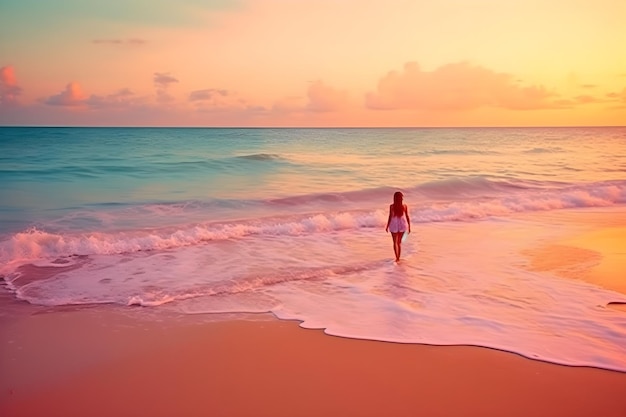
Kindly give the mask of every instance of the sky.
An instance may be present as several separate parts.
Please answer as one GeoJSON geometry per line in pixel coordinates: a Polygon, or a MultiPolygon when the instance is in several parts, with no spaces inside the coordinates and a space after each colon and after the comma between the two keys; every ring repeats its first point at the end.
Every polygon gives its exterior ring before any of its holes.
{"type": "Polygon", "coordinates": [[[0,125],[91,126],[401,127],[410,126],[593,126],[626,125],[626,0],[104,0],[0,0],[0,125]]]}

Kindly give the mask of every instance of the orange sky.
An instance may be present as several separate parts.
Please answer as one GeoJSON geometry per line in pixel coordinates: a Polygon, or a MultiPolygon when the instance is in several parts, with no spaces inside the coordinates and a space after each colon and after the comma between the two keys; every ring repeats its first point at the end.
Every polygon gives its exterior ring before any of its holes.
{"type": "Polygon", "coordinates": [[[535,126],[558,125],[626,125],[626,2],[622,0],[448,0],[435,1],[407,0],[58,0],[54,2],[25,0],[0,3],[0,125],[281,126],[535,126]]]}

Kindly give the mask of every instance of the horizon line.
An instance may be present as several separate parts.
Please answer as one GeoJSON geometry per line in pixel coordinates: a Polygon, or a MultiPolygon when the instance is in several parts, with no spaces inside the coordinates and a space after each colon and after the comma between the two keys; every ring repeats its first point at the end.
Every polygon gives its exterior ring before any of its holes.
{"type": "Polygon", "coordinates": [[[626,125],[543,125],[521,126],[517,125],[485,126],[383,126],[201,126],[175,125],[167,126],[143,125],[139,126],[119,125],[0,125],[0,128],[129,128],[146,129],[151,128],[156,129],[160,128],[169,129],[268,129],[486,129],[491,128],[495,129],[552,128],[624,128],[626,125]]]}

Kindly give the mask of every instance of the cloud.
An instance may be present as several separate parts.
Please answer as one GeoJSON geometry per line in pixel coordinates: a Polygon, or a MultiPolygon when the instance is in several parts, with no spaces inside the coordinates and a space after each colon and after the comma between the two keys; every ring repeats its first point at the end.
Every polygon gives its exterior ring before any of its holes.
{"type": "Polygon", "coordinates": [[[264,107],[249,104],[245,99],[239,96],[237,92],[225,89],[209,88],[210,89],[195,90],[190,93],[188,99],[199,112],[218,112],[229,111],[235,113],[257,113],[266,111],[264,107]]]}
{"type": "Polygon", "coordinates": [[[114,93],[103,96],[95,95],[91,95],[85,102],[89,107],[98,109],[109,108],[125,108],[145,104],[147,100],[141,97],[137,97],[129,88],[123,88],[114,93]]]}
{"type": "Polygon", "coordinates": [[[322,80],[317,80],[309,85],[306,96],[289,96],[275,101],[272,107],[272,111],[279,113],[300,113],[309,112],[320,113],[337,111],[346,108],[348,104],[348,95],[345,91],[336,89],[327,85],[322,80]]]}
{"type": "Polygon", "coordinates": [[[621,91],[608,93],[607,96],[610,100],[614,102],[618,102],[618,108],[623,109],[621,108],[626,108],[626,88],[623,88],[621,91]]]}
{"type": "Polygon", "coordinates": [[[153,77],[153,81],[155,85],[158,88],[168,88],[170,84],[177,83],[180,81],[168,73],[161,73],[155,72],[153,77]]]}
{"type": "Polygon", "coordinates": [[[308,97],[309,101],[306,107],[308,110],[316,112],[330,112],[339,110],[346,107],[348,100],[347,92],[343,91],[337,90],[324,84],[323,82],[318,80],[310,85],[308,91],[308,97]]]}
{"type": "Polygon", "coordinates": [[[272,111],[279,113],[290,113],[302,111],[304,109],[305,103],[304,98],[299,96],[289,96],[275,101],[272,107],[272,111]]]}
{"type": "Polygon", "coordinates": [[[22,88],[17,85],[17,81],[15,75],[13,66],[5,66],[0,68],[0,105],[9,105],[17,103],[17,97],[22,93],[22,88]]]}
{"type": "Polygon", "coordinates": [[[616,92],[608,93],[607,96],[608,97],[612,99],[615,99],[626,102],[626,88],[625,88],[620,91],[622,92],[616,92]]]}
{"type": "Polygon", "coordinates": [[[201,90],[192,91],[189,96],[189,101],[209,101],[219,97],[226,97],[233,94],[227,90],[223,89],[205,89],[201,90]]]}
{"type": "Polygon", "coordinates": [[[161,73],[155,72],[153,75],[153,82],[157,90],[157,101],[160,103],[170,103],[176,99],[167,91],[170,85],[180,81],[168,73],[161,73]]]}
{"type": "Polygon", "coordinates": [[[577,103],[584,104],[596,103],[606,101],[590,95],[580,95],[575,97],[574,98],[574,99],[577,103]]]}
{"type": "Polygon", "coordinates": [[[49,105],[56,106],[73,107],[80,106],[85,104],[85,98],[83,94],[79,84],[75,82],[70,82],[63,91],[56,95],[51,96],[43,101],[44,103],[49,105]]]}
{"type": "Polygon", "coordinates": [[[134,38],[128,39],[96,39],[91,42],[97,44],[101,44],[122,45],[142,45],[147,43],[147,41],[142,39],[134,38]]]}
{"type": "Polygon", "coordinates": [[[366,95],[366,107],[377,110],[408,109],[464,111],[484,107],[496,107],[515,110],[546,109],[560,107],[550,99],[556,95],[548,91],[542,86],[520,86],[512,75],[504,73],[497,73],[491,70],[463,62],[444,65],[431,72],[422,71],[416,62],[406,63],[402,72],[392,71],[379,81],[377,91],[366,95]]]}

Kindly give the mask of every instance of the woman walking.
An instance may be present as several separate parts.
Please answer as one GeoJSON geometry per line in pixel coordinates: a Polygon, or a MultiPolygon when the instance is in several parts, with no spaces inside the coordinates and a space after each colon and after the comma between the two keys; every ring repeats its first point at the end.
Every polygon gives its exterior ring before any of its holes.
{"type": "Polygon", "coordinates": [[[394,201],[389,208],[389,215],[387,225],[385,230],[391,232],[393,242],[394,252],[396,257],[395,261],[398,262],[400,259],[402,238],[405,232],[410,233],[411,230],[409,214],[407,205],[403,203],[403,195],[400,191],[394,192],[394,201]]]}

